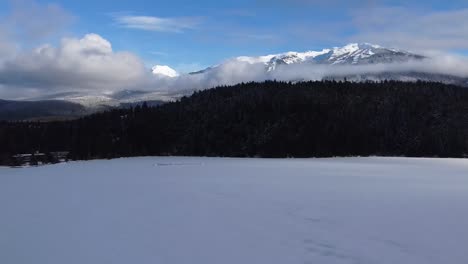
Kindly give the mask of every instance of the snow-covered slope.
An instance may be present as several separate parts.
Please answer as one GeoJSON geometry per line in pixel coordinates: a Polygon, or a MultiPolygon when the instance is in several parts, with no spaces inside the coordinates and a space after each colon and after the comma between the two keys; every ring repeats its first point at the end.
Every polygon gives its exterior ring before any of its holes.
{"type": "Polygon", "coordinates": [[[252,64],[257,63],[265,63],[268,72],[275,70],[277,66],[282,64],[285,65],[305,63],[330,64],[332,65],[341,64],[358,65],[367,64],[388,63],[403,62],[415,59],[422,59],[425,57],[408,52],[394,49],[385,48],[380,46],[367,43],[354,43],[341,47],[337,47],[330,49],[324,49],[320,51],[294,52],[288,52],[279,54],[255,57],[248,57],[244,56],[235,58],[236,61],[245,62],[252,64]]]}
{"type": "Polygon", "coordinates": [[[127,264],[131,263],[192,264],[300,264],[309,263],[332,264],[468,264],[467,246],[468,242],[468,161],[453,159],[360,158],[332,159],[250,159],[170,158],[137,158],[106,161],[74,162],[34,168],[14,169],[0,168],[0,263],[34,264],[127,264]]]}
{"type": "Polygon", "coordinates": [[[168,66],[162,65],[157,65],[153,67],[152,68],[152,73],[157,76],[161,76],[173,78],[179,76],[179,74],[175,70],[168,66]]]}
{"type": "Polygon", "coordinates": [[[352,81],[377,81],[386,80],[413,81],[420,80],[438,82],[463,86],[468,86],[468,78],[458,71],[453,72],[441,69],[441,63],[446,59],[439,60],[402,50],[395,49],[367,43],[353,43],[340,47],[336,47],[319,51],[291,52],[254,57],[244,56],[228,59],[224,63],[191,73],[193,75],[204,75],[208,79],[212,76],[216,80],[223,76],[234,77],[242,81],[265,80],[301,81],[330,79],[339,80],[346,79],[352,81]]]}
{"type": "Polygon", "coordinates": [[[130,87],[122,91],[113,91],[96,94],[91,94],[87,92],[74,91],[46,96],[46,98],[24,98],[28,100],[65,100],[80,104],[88,108],[95,109],[118,106],[123,103],[134,103],[153,100],[164,101],[173,100],[185,95],[189,95],[195,90],[207,89],[219,85],[230,85],[242,82],[271,80],[294,81],[320,80],[327,79],[346,79],[351,81],[382,80],[388,79],[404,81],[422,80],[427,81],[435,81],[464,86],[468,86],[468,78],[461,72],[452,74],[453,70],[449,70],[436,61],[414,53],[380,46],[367,43],[354,43],[339,47],[324,49],[319,51],[291,52],[254,57],[242,56],[227,60],[222,63],[199,71],[181,75],[169,66],[156,65],[151,70],[153,76],[149,73],[142,84],[136,84],[134,89],[130,87]]]}

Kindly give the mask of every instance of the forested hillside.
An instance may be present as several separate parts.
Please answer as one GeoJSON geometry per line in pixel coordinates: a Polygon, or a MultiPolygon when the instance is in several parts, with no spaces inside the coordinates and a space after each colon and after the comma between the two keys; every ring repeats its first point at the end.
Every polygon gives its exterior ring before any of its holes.
{"type": "Polygon", "coordinates": [[[76,120],[59,122],[0,122],[0,163],[12,164],[12,155],[23,153],[69,151],[69,159],[88,159],[154,155],[233,156],[238,157],[311,157],[383,155],[388,156],[465,157],[468,153],[468,89],[437,83],[416,82],[412,83],[389,81],[378,83],[337,82],[333,81],[290,83],[269,81],[262,83],[249,83],[226,87],[220,87],[195,93],[176,102],[154,107],[145,105],[127,109],[121,109],[93,115],[76,120]]]}

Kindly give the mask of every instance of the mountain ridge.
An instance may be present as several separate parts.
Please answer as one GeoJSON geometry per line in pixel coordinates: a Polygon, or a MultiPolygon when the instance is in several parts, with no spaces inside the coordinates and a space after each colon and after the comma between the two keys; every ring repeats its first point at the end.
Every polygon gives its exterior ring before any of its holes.
{"type": "Polygon", "coordinates": [[[191,74],[200,74],[215,69],[228,62],[242,62],[250,64],[265,64],[267,72],[275,71],[278,65],[290,65],[307,63],[325,65],[360,65],[386,63],[405,62],[412,60],[423,60],[425,56],[398,49],[390,48],[386,48],[379,45],[368,43],[351,43],[341,47],[336,47],[320,50],[322,51],[307,51],[303,52],[291,51],[282,53],[258,56],[241,56],[230,59],[219,65],[209,67],[200,71],[188,73],[191,74]]]}
{"type": "MultiPolygon", "coordinates": [[[[152,67],[150,74],[155,78],[148,78],[149,82],[144,86],[100,93],[92,93],[84,91],[72,91],[55,93],[27,99],[27,101],[47,101],[45,105],[57,105],[57,101],[75,103],[71,105],[59,104],[60,112],[69,113],[70,107],[83,106],[85,110],[77,108],[71,115],[101,111],[140,104],[145,101],[157,104],[173,101],[190,94],[197,90],[202,90],[221,85],[232,85],[243,82],[273,80],[296,82],[312,80],[346,80],[354,82],[391,80],[414,82],[419,80],[431,82],[438,82],[468,87],[468,77],[452,74],[451,70],[444,73],[427,71],[426,63],[434,63],[431,58],[418,54],[402,50],[384,47],[368,43],[352,43],[341,47],[336,47],[314,51],[297,52],[293,51],[260,56],[241,56],[228,59],[221,63],[195,72],[180,74],[169,66],[159,65],[152,67]]],[[[24,106],[18,102],[9,106],[24,106]]],[[[33,113],[37,111],[25,110],[22,112],[33,113]]],[[[42,115],[51,116],[55,115],[48,112],[42,115]]],[[[3,109],[4,114],[9,112],[3,109]]]]}

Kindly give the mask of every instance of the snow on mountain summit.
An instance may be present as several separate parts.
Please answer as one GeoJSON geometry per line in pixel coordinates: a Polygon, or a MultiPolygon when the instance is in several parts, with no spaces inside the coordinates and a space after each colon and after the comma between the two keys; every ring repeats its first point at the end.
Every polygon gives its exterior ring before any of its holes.
{"type": "MultiPolygon", "coordinates": [[[[377,45],[369,43],[351,43],[341,47],[336,47],[314,51],[313,50],[302,52],[289,51],[289,52],[259,56],[241,56],[226,60],[224,63],[198,71],[189,73],[192,75],[199,74],[203,74],[217,69],[228,63],[233,63],[264,64],[267,72],[271,72],[276,70],[278,66],[283,65],[303,64],[340,65],[354,65],[377,64],[400,63],[416,59],[416,60],[425,58],[426,57],[397,49],[387,48],[377,45]]],[[[153,73],[157,75],[162,75],[170,77],[175,77],[179,76],[176,72],[167,66],[154,66],[153,73]]]]}
{"type": "Polygon", "coordinates": [[[341,47],[337,47],[333,48],[327,60],[331,64],[361,64],[384,63],[399,62],[420,57],[420,56],[397,50],[385,48],[378,45],[367,43],[352,43],[341,47]]]}
{"type": "Polygon", "coordinates": [[[304,63],[329,64],[331,65],[344,64],[349,64],[353,65],[362,64],[370,64],[385,63],[402,62],[414,59],[420,59],[424,57],[407,52],[394,49],[385,48],[378,45],[367,43],[351,43],[341,47],[336,47],[329,49],[324,49],[320,51],[292,52],[253,57],[245,56],[234,58],[233,61],[244,62],[254,64],[260,63],[265,64],[267,71],[272,71],[276,69],[278,65],[284,65],[304,63]]]}
{"type": "Polygon", "coordinates": [[[176,71],[168,66],[162,65],[157,65],[153,67],[152,68],[152,73],[157,76],[161,76],[173,78],[176,77],[180,76],[179,75],[176,71]]]}
{"type": "Polygon", "coordinates": [[[75,92],[69,95],[48,95],[47,99],[55,99],[76,102],[88,107],[97,108],[103,106],[114,106],[122,103],[131,103],[145,101],[171,101],[187,94],[191,89],[198,90],[220,85],[229,85],[242,82],[272,80],[292,81],[323,80],[337,80],[364,81],[369,80],[373,81],[386,80],[413,81],[419,80],[440,82],[464,86],[468,86],[468,78],[447,71],[435,72],[428,66],[435,62],[432,58],[405,51],[367,43],[352,43],[341,47],[335,47],[314,51],[297,52],[293,51],[261,56],[245,56],[228,59],[219,64],[196,71],[185,74],[179,78],[179,73],[170,67],[163,65],[156,65],[151,69],[154,79],[150,85],[171,88],[170,93],[163,90],[147,91],[143,88],[139,90],[119,91],[115,93],[92,96],[75,92]],[[399,67],[402,63],[406,67],[399,67]]]}
{"type": "Polygon", "coordinates": [[[329,49],[325,49],[321,51],[294,52],[292,51],[284,53],[268,55],[264,56],[253,57],[243,56],[235,58],[236,61],[245,62],[252,64],[259,63],[263,63],[268,66],[268,71],[272,71],[276,68],[277,64],[288,64],[301,63],[310,60],[314,59],[316,57],[329,53],[330,51],[329,49]]]}

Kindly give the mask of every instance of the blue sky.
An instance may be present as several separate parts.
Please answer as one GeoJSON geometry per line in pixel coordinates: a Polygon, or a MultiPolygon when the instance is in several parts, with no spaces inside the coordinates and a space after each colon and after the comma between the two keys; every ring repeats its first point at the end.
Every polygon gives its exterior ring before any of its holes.
{"type": "MultiPolygon", "coordinates": [[[[231,57],[264,55],[293,51],[319,50],[358,42],[368,42],[391,48],[399,48],[430,57],[430,63],[399,65],[396,70],[404,69],[468,77],[468,0],[405,0],[240,0],[236,1],[204,0],[172,0],[168,1],[124,0],[1,0],[0,5],[0,99],[36,99],[51,95],[71,92],[83,95],[105,95],[124,90],[144,90],[167,94],[178,93],[187,89],[205,89],[214,86],[256,80],[261,81],[272,76],[265,76],[263,67],[226,63],[217,70],[202,76],[191,76],[183,74],[224,62],[231,57]],[[181,73],[180,77],[169,80],[157,76],[149,69],[156,64],[169,66],[181,73]]],[[[294,79],[321,78],[316,68],[310,70],[305,64],[303,69],[297,69],[292,74],[304,74],[294,79]]],[[[286,73],[275,79],[290,80],[291,76],[286,73]]],[[[395,70],[389,65],[385,70],[395,70]]]]}
{"type": "MultiPolygon", "coordinates": [[[[450,20],[451,14],[467,8],[466,0],[453,0],[449,1],[431,0],[398,1],[359,0],[355,1],[333,0],[324,1],[308,0],[245,0],[231,1],[201,0],[195,1],[183,0],[161,1],[133,0],[38,0],[34,3],[40,6],[54,4],[63,9],[72,19],[67,22],[66,28],[42,41],[57,43],[62,36],[82,36],[88,33],[96,33],[111,42],[115,51],[129,51],[138,55],[147,65],[158,64],[169,65],[183,72],[195,70],[218,63],[227,58],[243,55],[260,55],[294,50],[298,51],[313,50],[342,45],[352,42],[370,42],[383,45],[416,50],[422,49],[451,51],[467,53],[466,43],[459,43],[467,26],[462,24],[464,20],[450,20]],[[450,44],[442,44],[436,41],[444,32],[444,28],[440,28],[438,32],[430,33],[431,19],[437,25],[443,24],[450,33],[450,44]],[[164,19],[164,22],[147,22],[151,19],[164,19]],[[463,27],[459,31],[452,32],[455,27],[463,27]],[[418,26],[427,28],[420,30],[418,26]]],[[[1,13],[7,15],[19,1],[1,1],[0,6],[1,13]]],[[[465,13],[458,14],[461,18],[465,13]]]]}

